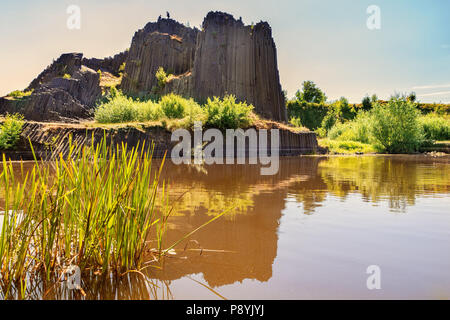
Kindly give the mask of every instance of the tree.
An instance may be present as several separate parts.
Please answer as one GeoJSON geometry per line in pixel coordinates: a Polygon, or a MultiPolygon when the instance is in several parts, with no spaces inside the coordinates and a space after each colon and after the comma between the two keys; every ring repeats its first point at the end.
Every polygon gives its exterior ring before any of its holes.
{"type": "Polygon", "coordinates": [[[311,102],[316,103],[323,103],[325,102],[327,98],[323,91],[319,88],[316,85],[313,81],[304,81],[302,85],[303,86],[302,91],[298,90],[296,93],[296,96],[299,101],[311,102]]]}
{"type": "Polygon", "coordinates": [[[376,143],[382,151],[393,153],[409,153],[417,150],[424,140],[423,129],[418,119],[420,114],[415,105],[415,104],[403,97],[394,97],[385,105],[376,103],[372,112],[371,131],[376,143]]]}
{"type": "Polygon", "coordinates": [[[371,102],[373,103],[378,102],[378,98],[376,94],[373,94],[371,97],[371,102]]]}
{"type": "Polygon", "coordinates": [[[407,100],[414,103],[416,101],[417,97],[415,92],[411,92],[407,97],[407,100]]]}
{"type": "Polygon", "coordinates": [[[363,98],[362,103],[362,109],[366,111],[370,110],[372,107],[372,103],[371,98],[367,95],[363,98]]]}

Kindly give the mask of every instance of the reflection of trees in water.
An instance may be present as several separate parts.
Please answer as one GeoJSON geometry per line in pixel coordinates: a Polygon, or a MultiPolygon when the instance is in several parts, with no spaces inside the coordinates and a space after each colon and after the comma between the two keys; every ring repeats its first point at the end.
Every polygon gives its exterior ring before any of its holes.
{"type": "Polygon", "coordinates": [[[402,157],[332,157],[326,161],[320,162],[319,171],[329,193],[344,199],[351,193],[360,193],[364,200],[376,203],[386,200],[390,208],[404,211],[406,207],[414,205],[417,195],[424,195],[432,193],[449,193],[449,181],[448,164],[444,161],[434,161],[426,158],[402,157]]]}

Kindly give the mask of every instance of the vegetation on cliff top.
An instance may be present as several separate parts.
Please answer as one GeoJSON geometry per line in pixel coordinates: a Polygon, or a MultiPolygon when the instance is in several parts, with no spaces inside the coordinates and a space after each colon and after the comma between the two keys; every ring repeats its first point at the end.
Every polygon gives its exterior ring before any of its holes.
{"type": "Polygon", "coordinates": [[[249,105],[244,102],[237,102],[235,97],[231,95],[225,97],[221,99],[216,97],[212,99],[208,99],[204,105],[200,105],[192,99],[187,99],[175,94],[168,94],[155,101],[150,99],[144,100],[127,96],[113,87],[109,95],[97,108],[95,112],[95,120],[100,123],[144,122],[159,120],[166,122],[171,119],[179,120],[174,124],[178,127],[188,128],[192,128],[195,121],[202,121],[205,126],[222,129],[233,128],[245,128],[252,124],[252,115],[253,106],[249,105]]]}

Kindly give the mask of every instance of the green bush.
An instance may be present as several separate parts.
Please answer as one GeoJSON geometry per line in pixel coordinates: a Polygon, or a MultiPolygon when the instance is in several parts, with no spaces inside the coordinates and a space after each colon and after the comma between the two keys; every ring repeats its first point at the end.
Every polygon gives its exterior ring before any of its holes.
{"type": "Polygon", "coordinates": [[[161,106],[162,110],[167,118],[174,119],[181,119],[190,114],[197,112],[201,112],[201,107],[192,99],[187,99],[175,94],[171,93],[162,97],[159,103],[161,106]]]}
{"type": "Polygon", "coordinates": [[[329,131],[338,121],[338,117],[334,109],[330,108],[326,115],[323,118],[321,124],[320,129],[325,132],[325,134],[329,132],[329,131]]]}
{"type": "Polygon", "coordinates": [[[14,147],[19,140],[23,125],[23,116],[16,114],[12,115],[7,115],[3,122],[0,126],[0,149],[6,150],[14,147]]]}
{"type": "Polygon", "coordinates": [[[354,120],[348,121],[344,123],[338,122],[329,130],[328,135],[329,138],[334,140],[351,141],[355,141],[367,144],[370,143],[371,137],[370,138],[371,122],[371,116],[369,112],[360,111],[354,120]]]}
{"type": "Polygon", "coordinates": [[[394,97],[387,103],[383,105],[379,103],[375,103],[372,113],[371,122],[372,120],[371,130],[371,134],[375,143],[380,150],[390,153],[409,153],[417,150],[424,140],[423,129],[419,122],[419,113],[414,103],[408,101],[403,97],[394,97]]]}
{"type": "Polygon", "coordinates": [[[293,126],[298,127],[303,127],[303,125],[302,125],[300,117],[294,117],[289,120],[289,121],[293,126]]]}
{"type": "Polygon", "coordinates": [[[209,99],[206,105],[202,107],[192,99],[187,99],[172,93],[162,97],[158,102],[150,100],[143,101],[138,98],[133,98],[125,95],[113,87],[110,92],[99,105],[95,112],[95,118],[98,123],[117,123],[126,122],[163,120],[167,124],[166,119],[178,119],[179,121],[173,122],[172,127],[177,127],[192,128],[195,121],[201,121],[207,126],[221,129],[234,128],[241,128],[248,127],[251,122],[250,114],[254,106],[241,102],[236,102],[235,96],[227,96],[222,99],[217,98],[209,99]]]}
{"type": "Polygon", "coordinates": [[[146,121],[153,121],[158,120],[164,117],[164,113],[160,105],[150,100],[143,102],[135,102],[135,106],[137,111],[137,121],[145,122],[146,121]]]}
{"type": "Polygon", "coordinates": [[[249,115],[253,109],[253,105],[248,105],[244,102],[240,102],[238,103],[233,95],[227,95],[222,99],[215,97],[211,100],[209,97],[205,106],[204,106],[206,113],[206,124],[207,126],[221,129],[244,128],[249,126],[251,122],[249,115]]]}
{"type": "Polygon", "coordinates": [[[29,91],[23,91],[17,90],[10,92],[7,96],[7,97],[11,97],[15,99],[21,99],[23,98],[31,95],[33,91],[33,89],[29,91]]]}
{"type": "Polygon", "coordinates": [[[424,132],[425,138],[431,140],[450,140],[450,120],[444,118],[444,117],[432,113],[425,116],[420,116],[419,120],[424,132]]]}
{"type": "Polygon", "coordinates": [[[138,111],[136,106],[136,102],[131,98],[124,95],[120,92],[115,93],[113,90],[110,97],[106,102],[99,105],[95,112],[95,121],[102,123],[114,123],[129,122],[136,121],[138,117],[138,111]]]}
{"type": "Polygon", "coordinates": [[[297,118],[301,119],[302,125],[310,130],[314,130],[320,127],[324,118],[327,114],[329,110],[328,106],[324,104],[313,103],[302,101],[296,100],[292,100],[287,102],[287,107],[288,119],[297,118]]]}

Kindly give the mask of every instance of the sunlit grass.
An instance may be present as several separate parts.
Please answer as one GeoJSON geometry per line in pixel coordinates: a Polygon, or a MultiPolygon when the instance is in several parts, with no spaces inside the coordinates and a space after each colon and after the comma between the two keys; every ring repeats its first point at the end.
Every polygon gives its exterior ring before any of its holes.
{"type": "MultiPolygon", "coordinates": [[[[0,298],[26,298],[33,294],[32,289],[38,283],[45,288],[58,281],[69,266],[78,266],[83,274],[90,273],[120,276],[129,272],[139,272],[151,266],[148,257],[149,253],[156,260],[163,256],[179,242],[190,236],[195,230],[176,242],[163,247],[163,239],[168,218],[172,210],[169,205],[167,189],[161,178],[164,159],[156,169],[152,170],[152,157],[153,147],[147,148],[143,145],[128,149],[126,145],[111,147],[104,138],[101,144],[79,147],[70,142],[67,160],[60,157],[50,164],[36,163],[32,170],[26,173],[22,169],[20,182],[13,170],[12,163],[3,158],[0,176],[0,193],[2,197],[0,204],[0,272],[0,298]]],[[[200,228],[221,216],[224,212],[209,221],[200,228]]]]}

